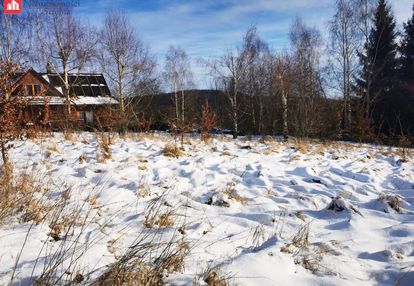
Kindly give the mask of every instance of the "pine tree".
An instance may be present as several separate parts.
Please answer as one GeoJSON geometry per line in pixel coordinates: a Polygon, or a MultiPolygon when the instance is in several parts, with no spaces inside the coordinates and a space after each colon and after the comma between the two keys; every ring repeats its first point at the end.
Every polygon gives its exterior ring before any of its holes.
{"type": "Polygon", "coordinates": [[[360,90],[365,94],[365,104],[368,106],[367,111],[367,116],[372,116],[377,127],[383,124],[389,115],[385,114],[384,109],[387,101],[391,99],[397,80],[397,69],[398,63],[396,55],[398,47],[396,43],[396,23],[389,6],[386,0],[379,0],[378,4],[375,11],[373,27],[370,33],[369,39],[365,46],[365,50],[364,54],[360,54],[360,59],[362,67],[361,75],[357,82],[360,90]]]}
{"type": "Polygon", "coordinates": [[[401,80],[405,83],[414,82],[414,4],[413,7],[413,16],[408,22],[404,24],[404,29],[402,41],[400,49],[401,57],[400,62],[401,60],[400,76],[401,80]]]}
{"type": "Polygon", "coordinates": [[[400,50],[400,68],[399,72],[400,86],[398,90],[397,97],[394,101],[393,105],[397,107],[399,117],[398,120],[399,135],[414,135],[414,128],[413,124],[414,120],[414,114],[412,108],[414,104],[413,88],[414,84],[414,5],[413,7],[413,16],[408,22],[404,24],[404,28],[400,50]]]}

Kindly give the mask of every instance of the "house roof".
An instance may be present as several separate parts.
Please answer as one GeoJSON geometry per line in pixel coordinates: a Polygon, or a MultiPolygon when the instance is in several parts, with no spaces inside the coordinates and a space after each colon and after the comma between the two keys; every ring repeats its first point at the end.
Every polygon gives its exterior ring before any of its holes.
{"type": "MultiPolygon", "coordinates": [[[[69,74],[68,80],[70,87],[70,92],[71,96],[80,97],[105,97],[111,95],[109,88],[103,75],[101,74],[92,74],[80,73],[78,74],[69,74]]],[[[62,79],[64,78],[63,74],[49,73],[41,73],[40,76],[63,95],[63,91],[64,83],[62,79]]]]}
{"type": "MultiPolygon", "coordinates": [[[[110,97],[89,97],[79,96],[81,97],[72,98],[71,101],[72,104],[77,106],[88,105],[100,105],[117,104],[118,102],[114,99],[110,97]]],[[[60,106],[65,104],[65,98],[60,96],[43,97],[35,96],[33,97],[26,97],[28,100],[28,104],[33,106],[44,105],[46,101],[47,99],[48,101],[48,105],[53,106],[60,106]]]]}
{"type": "MultiPolygon", "coordinates": [[[[109,88],[103,75],[102,74],[84,73],[79,73],[77,74],[71,73],[68,78],[70,86],[71,103],[75,105],[94,105],[117,104],[117,100],[112,98],[109,88]]],[[[65,105],[65,100],[63,90],[64,83],[62,79],[64,78],[63,74],[49,73],[38,73],[33,69],[29,69],[27,72],[18,74],[13,80],[15,89],[21,85],[24,77],[30,74],[36,78],[40,83],[47,87],[47,100],[49,105],[65,105]]],[[[34,97],[26,97],[29,101],[29,105],[44,105],[46,98],[41,96],[36,96],[34,97]]]]}

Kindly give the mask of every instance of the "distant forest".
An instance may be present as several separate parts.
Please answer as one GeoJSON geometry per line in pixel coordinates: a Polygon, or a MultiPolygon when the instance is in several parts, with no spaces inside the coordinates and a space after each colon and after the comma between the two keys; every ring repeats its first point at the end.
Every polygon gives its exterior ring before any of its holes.
{"type": "MultiPolygon", "coordinates": [[[[101,116],[101,120],[111,122],[115,130],[125,133],[127,129],[145,131],[153,129],[174,130],[178,132],[197,130],[208,132],[214,130],[230,130],[235,139],[238,135],[276,135],[319,138],[400,144],[413,141],[414,133],[414,9],[412,17],[399,30],[388,0],[335,0],[335,13],[327,26],[329,36],[324,40],[321,32],[298,17],[292,23],[289,33],[290,48],[280,52],[274,52],[272,47],[260,36],[255,26],[251,26],[244,35],[241,44],[213,59],[201,60],[213,83],[211,90],[197,90],[194,84],[189,57],[184,47],[171,46],[166,54],[163,66],[158,66],[156,60],[145,43],[138,36],[127,14],[121,11],[109,11],[100,29],[83,21],[70,9],[58,15],[35,11],[17,16],[4,15],[0,10],[0,60],[3,67],[10,63],[16,64],[22,69],[32,66],[41,70],[46,69],[65,74],[82,71],[97,71],[104,74],[119,105],[101,116]]],[[[70,83],[66,82],[65,89],[70,90],[70,83]]]]}

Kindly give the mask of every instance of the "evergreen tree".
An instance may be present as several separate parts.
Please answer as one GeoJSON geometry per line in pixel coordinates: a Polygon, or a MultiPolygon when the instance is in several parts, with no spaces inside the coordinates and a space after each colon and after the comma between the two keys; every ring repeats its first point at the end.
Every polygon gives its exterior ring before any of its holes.
{"type": "Polygon", "coordinates": [[[412,81],[410,82],[414,82],[414,5],[413,8],[413,16],[408,22],[404,24],[404,29],[401,47],[400,46],[401,60],[400,77],[402,81],[406,83],[412,81]]]}
{"type": "Polygon", "coordinates": [[[396,43],[396,23],[389,6],[386,0],[379,0],[374,16],[374,23],[367,43],[365,43],[365,50],[364,54],[360,54],[360,59],[362,67],[361,75],[357,82],[360,90],[365,94],[365,102],[369,107],[367,116],[372,117],[377,128],[390,118],[392,115],[386,112],[386,102],[390,100],[393,94],[397,79],[397,70],[398,62],[396,56],[398,47],[396,43]]]}
{"type": "Polygon", "coordinates": [[[401,57],[400,58],[400,71],[399,75],[400,81],[400,86],[393,104],[398,107],[398,115],[399,115],[397,128],[401,128],[398,134],[414,136],[414,113],[412,109],[414,105],[414,39],[414,5],[413,7],[413,16],[408,22],[404,24],[404,28],[400,50],[401,57]]]}

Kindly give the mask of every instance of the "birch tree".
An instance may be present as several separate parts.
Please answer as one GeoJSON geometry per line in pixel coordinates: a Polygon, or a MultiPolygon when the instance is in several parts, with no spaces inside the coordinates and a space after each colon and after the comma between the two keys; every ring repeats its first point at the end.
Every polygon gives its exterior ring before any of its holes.
{"type": "Polygon", "coordinates": [[[126,14],[120,10],[115,12],[109,12],[106,16],[105,22],[100,34],[100,51],[98,55],[100,66],[109,82],[119,103],[119,114],[121,119],[120,126],[120,130],[122,133],[126,131],[126,126],[129,116],[135,114],[129,114],[130,103],[137,104],[137,101],[127,100],[133,98],[139,98],[143,95],[151,94],[154,87],[157,83],[154,75],[156,64],[148,49],[137,35],[126,14]]]}
{"type": "Polygon", "coordinates": [[[174,99],[176,122],[184,126],[185,120],[185,109],[186,104],[185,95],[186,89],[190,88],[192,85],[193,74],[192,73],[188,56],[186,52],[182,48],[178,47],[170,46],[168,51],[166,55],[164,72],[164,76],[167,86],[173,91],[174,95],[174,99]],[[179,100],[179,94],[180,93],[181,97],[179,100]]]}
{"type": "Polygon", "coordinates": [[[239,98],[241,90],[242,79],[245,77],[248,66],[248,61],[244,54],[237,50],[235,51],[228,51],[226,54],[209,64],[211,72],[218,87],[223,90],[223,91],[230,103],[230,115],[233,125],[233,137],[235,140],[238,136],[239,130],[239,98]]]}
{"type": "Polygon", "coordinates": [[[41,53],[47,62],[48,68],[59,77],[63,85],[63,92],[66,102],[66,116],[68,121],[71,113],[71,97],[70,90],[74,82],[69,80],[69,74],[74,72],[77,73],[85,68],[85,65],[91,61],[94,54],[97,42],[96,32],[94,28],[87,24],[83,23],[73,15],[71,9],[60,15],[44,15],[36,19],[38,48],[41,53]]]}
{"type": "Polygon", "coordinates": [[[342,127],[345,132],[349,134],[351,123],[352,110],[351,109],[351,97],[352,89],[356,75],[357,59],[358,37],[358,28],[355,16],[356,16],[354,8],[350,0],[336,0],[336,12],[330,24],[330,55],[332,60],[331,65],[331,77],[333,80],[334,84],[333,88],[339,91],[343,98],[343,114],[342,127]]]}
{"type": "Polygon", "coordinates": [[[271,73],[273,79],[272,84],[274,88],[279,90],[281,101],[282,110],[283,128],[283,135],[285,140],[289,139],[288,138],[289,132],[289,124],[288,115],[289,111],[288,98],[290,97],[292,81],[293,76],[292,73],[291,59],[288,53],[282,53],[273,57],[273,69],[271,73]]]}
{"type": "Polygon", "coordinates": [[[320,111],[319,100],[323,94],[319,64],[321,44],[321,36],[318,30],[308,26],[298,17],[293,23],[291,28],[290,35],[291,43],[293,48],[292,63],[296,77],[294,83],[293,91],[296,95],[297,101],[297,109],[293,117],[297,130],[299,136],[306,136],[313,135],[320,126],[320,111]]]}
{"type": "Polygon", "coordinates": [[[6,15],[3,11],[3,5],[0,3],[0,60],[8,62],[16,62],[21,63],[30,58],[31,50],[33,46],[32,19],[31,15],[26,13],[19,15],[6,15]]]}
{"type": "Polygon", "coordinates": [[[253,125],[256,125],[255,106],[259,104],[258,121],[257,119],[259,133],[264,136],[265,132],[264,98],[268,93],[270,74],[269,68],[271,63],[270,51],[267,43],[258,36],[256,27],[252,26],[247,32],[245,36],[241,56],[244,60],[247,67],[244,76],[242,84],[244,93],[252,99],[251,110],[253,121],[253,125]]]}

